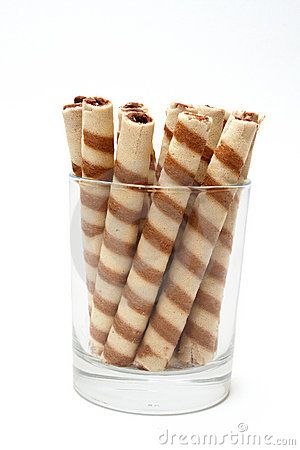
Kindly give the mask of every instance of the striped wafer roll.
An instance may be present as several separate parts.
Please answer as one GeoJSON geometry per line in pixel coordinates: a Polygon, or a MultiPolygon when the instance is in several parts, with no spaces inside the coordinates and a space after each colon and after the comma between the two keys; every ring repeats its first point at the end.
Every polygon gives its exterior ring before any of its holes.
{"type": "Polygon", "coordinates": [[[137,102],[127,102],[127,103],[120,107],[119,106],[118,113],[118,122],[117,141],[118,141],[121,129],[122,122],[122,118],[123,114],[125,114],[129,112],[139,111],[141,112],[148,113],[148,108],[145,107],[143,103],[137,102]]]}
{"type": "MultiPolygon", "coordinates": [[[[147,114],[148,114],[148,109],[143,103],[135,102],[128,102],[119,108],[118,113],[118,125],[117,140],[119,139],[122,123],[122,118],[124,114],[128,114],[130,112],[143,112],[147,114]]],[[[152,185],[157,183],[155,171],[156,169],[156,161],[154,149],[152,147],[150,158],[149,172],[148,179],[148,184],[152,185]]]]}
{"type": "MultiPolygon", "coordinates": [[[[225,113],[223,109],[207,106],[209,105],[198,105],[197,108],[198,113],[210,117],[212,121],[206,144],[195,178],[195,184],[200,185],[202,184],[206,174],[207,170],[209,164],[215,149],[218,143],[222,132],[225,113]]],[[[176,245],[175,248],[177,248],[182,239],[182,235],[186,226],[188,219],[190,213],[197,196],[197,192],[192,192],[188,201],[188,202],[176,241],[176,245]]],[[[170,264],[172,259],[170,259],[169,264],[170,264]]]]}
{"type": "MultiPolygon", "coordinates": [[[[197,364],[202,365],[206,364],[213,358],[217,345],[218,330],[221,306],[229,263],[239,202],[239,192],[237,192],[231,204],[225,221],[204,276],[199,288],[184,330],[181,337],[179,349],[176,355],[176,359],[182,363],[189,365],[197,364]]],[[[240,176],[239,183],[243,183],[248,176],[255,136],[254,136],[250,150],[244,167],[240,176]]],[[[258,115],[255,113],[243,113],[238,113],[238,117],[258,123],[258,115]]]]}
{"type": "Polygon", "coordinates": [[[196,175],[195,180],[198,185],[202,184],[209,164],[214,151],[217,146],[222,132],[225,113],[223,109],[213,107],[206,105],[200,105],[196,107],[198,113],[212,118],[212,123],[204,153],[201,159],[198,170],[196,175]]]}
{"type": "MultiPolygon", "coordinates": [[[[91,282],[92,277],[91,273],[95,270],[94,268],[97,263],[94,256],[95,251],[94,236],[98,239],[98,226],[93,224],[93,216],[100,211],[106,210],[106,204],[103,204],[102,197],[99,197],[97,187],[85,186],[82,180],[80,186],[81,208],[82,214],[87,218],[82,220],[83,241],[84,251],[84,256],[86,263],[86,277],[89,301],[89,310],[91,305],[91,295],[90,291],[93,290],[94,282],[91,282]]],[[[82,135],[82,102],[86,97],[80,96],[76,96],[73,104],[65,105],[63,109],[67,138],[71,157],[73,173],[77,176],[82,176],[82,159],[81,155],[82,135]]]]}
{"type": "MultiPolygon", "coordinates": [[[[118,113],[118,127],[117,140],[119,139],[122,123],[122,119],[123,115],[129,112],[135,112],[133,111],[142,112],[148,114],[148,109],[143,103],[135,102],[129,102],[119,108],[118,113]]],[[[152,147],[150,156],[150,160],[148,176],[148,184],[153,185],[157,183],[156,174],[156,162],[155,153],[153,147],[152,147]]],[[[143,209],[141,215],[141,219],[139,225],[139,229],[141,233],[141,231],[144,225],[145,219],[147,216],[148,212],[151,202],[150,196],[146,193],[145,195],[143,209]]]]}
{"type": "MultiPolygon", "coordinates": [[[[135,102],[128,102],[119,108],[118,113],[118,125],[117,140],[119,139],[122,123],[122,117],[124,114],[128,114],[130,112],[135,112],[133,111],[142,112],[148,114],[148,109],[143,103],[135,102]]],[[[149,173],[148,180],[148,184],[155,184],[156,177],[155,175],[156,165],[156,161],[154,149],[152,148],[150,159],[149,173]]]]}
{"type": "Polygon", "coordinates": [[[82,173],[81,143],[82,131],[82,102],[85,97],[79,96],[74,98],[74,104],[68,104],[63,107],[63,116],[64,120],[67,139],[70,155],[72,166],[72,170],[75,175],[81,177],[82,173]]]}
{"type": "MultiPolygon", "coordinates": [[[[136,351],[145,329],[160,286],[163,275],[176,238],[177,234],[190,193],[189,189],[169,190],[165,189],[154,193],[147,221],[144,227],[133,262],[111,330],[104,348],[103,357],[106,362],[120,366],[127,366],[133,361],[136,351]]],[[[165,186],[192,185],[206,142],[211,120],[210,118],[187,112],[179,114],[173,136],[159,181],[160,185],[165,186]]]]}
{"type": "MultiPolygon", "coordinates": [[[[217,189],[209,189],[197,197],[179,248],[174,258],[164,287],[158,301],[135,359],[135,364],[147,370],[154,371],[164,370],[168,365],[184,327],[213,250],[223,225],[235,191],[234,189],[217,189]]],[[[221,140],[213,155],[204,180],[204,185],[213,186],[224,186],[233,184],[237,182],[249,152],[253,138],[256,132],[257,124],[239,119],[233,119],[228,127],[226,132],[222,133],[221,140]]]]}
{"type": "Polygon", "coordinates": [[[181,103],[176,102],[172,102],[166,112],[166,119],[164,129],[164,133],[159,157],[156,169],[157,178],[158,180],[164,163],[173,134],[178,117],[181,112],[185,111],[197,113],[197,109],[192,105],[188,105],[181,103]]]}
{"type": "MultiPolygon", "coordinates": [[[[197,113],[211,117],[212,121],[205,149],[200,162],[195,178],[195,184],[200,185],[202,184],[206,174],[207,170],[209,164],[215,149],[217,146],[222,132],[225,113],[223,109],[207,106],[209,105],[198,105],[197,108],[197,113]]],[[[189,200],[185,214],[185,220],[187,220],[188,216],[191,211],[193,205],[196,198],[196,194],[192,193],[189,200]]]]}
{"type": "Polygon", "coordinates": [[[82,130],[83,136],[81,152],[82,156],[82,172],[84,177],[94,179],[105,181],[111,181],[114,161],[114,148],[113,139],[114,135],[113,126],[113,106],[111,101],[98,97],[88,98],[83,100],[83,121],[82,130]]]}
{"type": "MultiPolygon", "coordinates": [[[[258,123],[260,126],[260,124],[264,118],[264,116],[260,117],[257,113],[244,111],[240,110],[236,110],[229,114],[229,115],[224,125],[223,130],[225,132],[230,123],[232,119],[237,118],[241,120],[252,121],[258,123]]],[[[249,167],[250,165],[250,159],[249,161],[249,167]]],[[[254,140],[253,143],[254,145],[254,140]]]]}
{"type": "MultiPolygon", "coordinates": [[[[108,100],[98,97],[84,99],[83,103],[82,120],[82,177],[104,181],[111,181],[113,172],[114,158],[113,109],[112,103],[108,100]]],[[[84,254],[86,265],[86,279],[89,295],[89,307],[91,307],[91,303],[94,290],[101,243],[101,239],[104,228],[109,192],[109,187],[100,186],[96,184],[86,183],[83,181],[81,184],[81,220],[83,235],[83,242],[84,254]]]]}
{"type": "MultiPolygon", "coordinates": [[[[139,224],[145,197],[144,191],[140,189],[135,189],[112,185],[110,193],[104,233],[101,247],[92,309],[90,330],[92,351],[97,354],[101,354],[105,342],[120,300],[121,296],[132,262],[135,251],[139,224]]],[[[114,182],[137,184],[147,184],[154,126],[152,118],[144,112],[136,111],[123,115],[121,132],[118,144],[114,176],[114,182]]]]}

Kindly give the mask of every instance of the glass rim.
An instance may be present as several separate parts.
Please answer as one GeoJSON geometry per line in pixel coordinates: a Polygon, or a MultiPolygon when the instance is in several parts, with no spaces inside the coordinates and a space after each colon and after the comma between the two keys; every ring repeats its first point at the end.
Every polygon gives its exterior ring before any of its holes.
{"type": "Polygon", "coordinates": [[[250,188],[251,184],[251,180],[247,178],[243,183],[240,183],[228,185],[200,186],[195,185],[191,186],[183,186],[177,185],[169,186],[149,185],[145,185],[125,183],[112,181],[105,181],[99,180],[80,177],[76,176],[71,172],[69,176],[70,181],[77,182],[80,184],[88,184],[97,185],[105,187],[109,187],[114,186],[121,188],[133,188],[141,190],[145,190],[146,192],[165,191],[163,190],[171,191],[169,190],[178,191],[184,191],[188,190],[196,192],[219,189],[245,189],[250,188]]]}

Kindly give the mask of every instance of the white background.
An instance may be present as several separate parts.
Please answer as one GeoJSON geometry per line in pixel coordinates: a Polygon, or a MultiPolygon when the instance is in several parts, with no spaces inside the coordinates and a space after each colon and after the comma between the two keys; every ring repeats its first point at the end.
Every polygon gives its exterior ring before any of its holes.
{"type": "Polygon", "coordinates": [[[300,297],[299,290],[299,196],[300,71],[299,54],[300,1],[294,0],[179,0],[123,1],[12,0],[1,3],[1,168],[1,310],[0,321],[1,363],[0,406],[3,410],[0,439],[2,449],[51,449],[55,448],[92,449],[112,448],[151,449],[161,448],[157,437],[166,430],[176,433],[225,433],[236,430],[239,423],[247,423],[251,432],[273,433],[281,437],[297,437],[298,414],[300,297]],[[257,142],[251,175],[253,182],[240,299],[232,390],[229,398],[221,405],[200,413],[174,417],[147,417],[128,415],[99,408],[81,399],[72,390],[71,325],[68,217],[68,173],[70,168],[60,108],[76,94],[106,96],[115,102],[140,99],[151,106],[159,119],[170,100],[220,105],[229,108],[244,107],[267,114],[257,142]]]}

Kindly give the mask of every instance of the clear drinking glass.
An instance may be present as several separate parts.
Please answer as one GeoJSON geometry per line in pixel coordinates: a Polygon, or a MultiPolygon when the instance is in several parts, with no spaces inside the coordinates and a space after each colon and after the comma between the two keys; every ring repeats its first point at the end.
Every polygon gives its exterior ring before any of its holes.
{"type": "MultiPolygon", "coordinates": [[[[74,376],[74,385],[77,392],[89,401],[105,407],[128,412],[147,414],[177,414],[205,409],[222,401],[229,394],[234,341],[236,316],[250,185],[248,181],[241,185],[217,187],[175,187],[137,186],[82,179],[70,174],[70,196],[73,334],[74,376]],[[146,370],[135,363],[124,366],[104,362],[94,351],[90,335],[90,321],[92,293],[91,285],[87,286],[86,275],[87,266],[84,256],[83,236],[86,231],[81,215],[82,204],[88,203],[97,211],[97,201],[93,202],[93,196],[107,198],[111,189],[115,192],[131,195],[133,191],[144,197],[144,206],[140,215],[136,218],[138,243],[146,226],[145,218],[151,204],[159,199],[161,194],[167,194],[174,199],[188,199],[188,209],[218,198],[230,200],[227,205],[229,211],[220,234],[212,228],[208,231],[200,220],[186,225],[185,216],[180,225],[176,239],[168,258],[168,263],[156,298],[146,330],[146,335],[152,319],[155,330],[152,334],[155,338],[151,352],[162,352],[165,344],[168,348],[168,366],[162,370],[146,370]],[[184,290],[194,289],[198,281],[199,290],[194,303],[182,306],[181,290],[172,289],[172,296],[168,284],[170,276],[184,290]],[[161,323],[154,318],[165,292],[172,297],[174,311],[164,307],[165,321],[161,323]],[[205,245],[198,245],[195,230],[202,231],[205,236],[205,245]],[[211,261],[208,266],[200,269],[198,258],[211,261]],[[174,270],[175,263],[184,265],[183,272],[174,270]],[[209,259],[209,246],[214,248],[209,259]],[[190,273],[185,280],[182,273],[190,273]],[[173,345],[174,351],[170,359],[173,345]],[[187,245],[190,250],[185,252],[187,245]]],[[[138,353],[144,341],[143,333],[138,337],[126,334],[128,330],[122,329],[120,341],[124,345],[124,335],[135,342],[138,353]]],[[[172,210],[168,209],[165,215],[160,232],[164,232],[171,218],[172,210]]],[[[135,298],[135,315],[140,307],[135,298]]],[[[143,357],[149,357],[143,345],[143,357]]],[[[119,255],[113,263],[117,268],[119,255]]],[[[104,236],[99,228],[99,240],[104,236]]],[[[145,283],[145,297],[149,284],[145,283]]],[[[129,321],[134,325],[134,315],[129,321]]]]}

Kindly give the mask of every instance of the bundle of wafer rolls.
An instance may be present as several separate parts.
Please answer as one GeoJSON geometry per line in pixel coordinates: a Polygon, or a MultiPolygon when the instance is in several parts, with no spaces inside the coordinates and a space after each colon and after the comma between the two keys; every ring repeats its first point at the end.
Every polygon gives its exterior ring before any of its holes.
{"type": "Polygon", "coordinates": [[[63,115],[73,174],[80,187],[81,224],[87,300],[89,317],[90,352],[105,363],[117,366],[126,366],[151,371],[161,371],[208,364],[216,355],[223,296],[231,254],[240,199],[239,185],[247,179],[255,140],[261,120],[256,113],[241,111],[229,113],[223,109],[204,105],[189,105],[173,101],[167,109],[160,152],[157,162],[152,142],[155,124],[147,106],[140,102],[131,101],[117,109],[118,125],[114,133],[113,107],[112,102],[102,97],[76,96],[73,102],[63,107],[63,115]]]}

